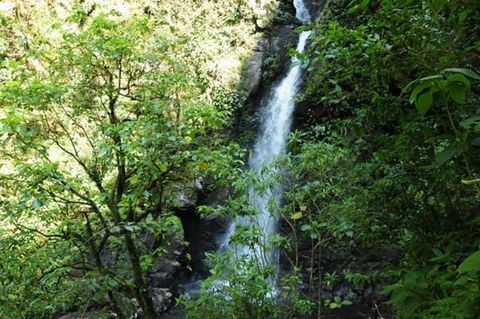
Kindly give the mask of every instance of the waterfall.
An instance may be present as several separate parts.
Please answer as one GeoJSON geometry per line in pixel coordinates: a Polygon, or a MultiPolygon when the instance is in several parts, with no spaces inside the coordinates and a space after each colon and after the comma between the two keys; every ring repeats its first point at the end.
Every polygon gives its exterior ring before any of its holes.
{"type": "Polygon", "coordinates": [[[296,17],[302,22],[309,22],[311,19],[310,15],[303,1],[304,0],[294,0],[294,5],[296,9],[296,17]]]}
{"type": "MultiPolygon", "coordinates": [[[[274,86],[270,97],[262,113],[260,130],[254,145],[253,154],[249,162],[250,169],[260,173],[261,169],[270,164],[275,157],[286,151],[287,141],[291,126],[295,102],[294,98],[298,92],[301,80],[302,70],[298,60],[295,56],[291,58],[291,64],[285,77],[274,86]]],[[[250,192],[250,200],[257,213],[255,217],[237,217],[231,224],[222,244],[222,248],[227,248],[231,237],[237,225],[243,225],[261,228],[263,232],[263,244],[252,247],[241,246],[236,248],[237,255],[244,256],[251,259],[255,257],[265,265],[270,264],[278,265],[278,258],[274,252],[267,252],[263,249],[269,238],[277,232],[278,217],[270,212],[268,206],[272,200],[279,202],[282,196],[282,189],[278,185],[271,190],[264,194],[258,194],[251,187],[250,192]]],[[[296,17],[303,22],[310,22],[310,16],[302,0],[294,0],[294,5],[296,9],[296,17]]],[[[300,34],[296,51],[304,53],[307,39],[311,31],[305,31],[300,34]]]]}

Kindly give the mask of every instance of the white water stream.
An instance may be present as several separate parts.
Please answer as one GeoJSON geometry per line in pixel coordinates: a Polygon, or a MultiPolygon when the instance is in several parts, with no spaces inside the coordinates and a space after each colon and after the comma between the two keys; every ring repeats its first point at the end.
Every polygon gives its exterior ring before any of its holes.
{"type": "MultiPolygon", "coordinates": [[[[290,68],[285,76],[272,90],[271,96],[263,111],[261,121],[261,127],[254,146],[253,155],[249,163],[251,169],[260,172],[263,168],[271,163],[274,158],[286,151],[287,139],[290,131],[295,103],[295,97],[298,92],[301,80],[302,70],[296,57],[292,57],[290,68]]],[[[237,217],[231,224],[222,244],[222,248],[230,248],[230,239],[238,225],[257,227],[263,232],[262,245],[235,247],[238,256],[246,256],[250,260],[254,259],[259,260],[265,265],[269,264],[278,265],[278,258],[274,252],[264,249],[268,244],[268,239],[277,233],[278,216],[268,208],[270,201],[280,202],[282,195],[282,188],[277,186],[264,194],[258,194],[251,187],[250,194],[251,203],[257,213],[256,216],[237,217]]],[[[296,9],[296,17],[303,22],[310,22],[310,15],[302,0],[294,0],[294,5],[296,9]]],[[[305,51],[306,42],[310,34],[310,30],[300,34],[296,50],[301,53],[305,51]]]]}

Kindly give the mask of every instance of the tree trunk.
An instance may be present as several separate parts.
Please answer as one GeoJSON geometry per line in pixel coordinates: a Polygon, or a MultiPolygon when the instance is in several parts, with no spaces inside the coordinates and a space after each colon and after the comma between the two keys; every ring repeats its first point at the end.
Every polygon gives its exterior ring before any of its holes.
{"type": "MultiPolygon", "coordinates": [[[[97,268],[101,273],[104,269],[104,266],[102,262],[100,252],[97,248],[95,244],[94,235],[93,229],[87,212],[82,212],[86,220],[85,230],[88,236],[87,244],[94,259],[97,268]]],[[[108,294],[109,299],[112,305],[113,310],[115,311],[120,319],[124,319],[125,317],[122,310],[119,306],[118,302],[115,296],[112,291],[109,291],[108,294]]]]}
{"type": "Polygon", "coordinates": [[[144,312],[144,319],[155,319],[156,315],[153,304],[152,299],[147,288],[140,265],[139,255],[131,234],[127,233],[124,236],[127,249],[130,259],[137,293],[139,301],[140,302],[144,312]]]}

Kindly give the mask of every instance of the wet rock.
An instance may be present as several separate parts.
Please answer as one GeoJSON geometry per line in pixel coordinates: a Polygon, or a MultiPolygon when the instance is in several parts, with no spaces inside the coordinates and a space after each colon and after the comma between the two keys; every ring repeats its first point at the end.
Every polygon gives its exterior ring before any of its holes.
{"type": "Polygon", "coordinates": [[[168,272],[157,272],[149,274],[149,280],[151,285],[154,286],[166,286],[170,285],[173,279],[173,277],[172,273],[168,272]]]}
{"type": "Polygon", "coordinates": [[[332,0],[306,0],[304,1],[309,11],[311,16],[314,21],[321,19],[323,13],[325,8],[329,5],[327,4],[332,0]]]}
{"type": "Polygon", "coordinates": [[[261,39],[256,45],[251,55],[244,68],[243,79],[239,89],[241,95],[244,99],[250,96],[258,90],[262,76],[262,67],[265,56],[265,49],[266,39],[261,39]]]}
{"type": "Polygon", "coordinates": [[[163,288],[154,288],[152,291],[152,299],[154,306],[155,311],[158,313],[162,313],[166,311],[172,305],[174,300],[173,295],[173,294],[169,289],[163,288]]]}
{"type": "MultiPolygon", "coordinates": [[[[189,277],[202,278],[208,273],[209,267],[205,262],[205,252],[216,251],[219,246],[219,241],[222,237],[225,231],[229,221],[227,217],[213,215],[201,217],[196,210],[196,206],[183,209],[177,209],[176,214],[181,220],[184,233],[184,240],[188,243],[186,249],[186,253],[181,261],[184,272],[180,277],[189,277]]],[[[217,207],[224,204],[226,200],[232,192],[229,188],[223,187],[208,192],[204,191],[199,193],[199,197],[196,205],[207,205],[213,207],[217,207]]]]}
{"type": "MultiPolygon", "coordinates": [[[[265,45],[265,56],[262,67],[262,86],[267,89],[273,84],[276,79],[280,78],[283,73],[286,72],[289,66],[290,57],[288,53],[291,48],[294,48],[298,39],[298,34],[296,30],[297,25],[286,25],[284,26],[278,26],[272,29],[268,36],[265,45]]],[[[266,92],[260,92],[262,96],[266,92]]]]}
{"type": "Polygon", "coordinates": [[[238,91],[242,100],[255,100],[255,95],[262,95],[261,89],[265,87],[269,87],[274,79],[283,72],[285,71],[289,60],[288,52],[290,48],[294,47],[297,39],[297,33],[295,30],[298,25],[283,25],[275,26],[264,35],[255,46],[250,57],[244,67],[242,78],[238,91]]]}
{"type": "Polygon", "coordinates": [[[219,242],[223,235],[228,224],[228,218],[223,216],[210,216],[202,219],[197,213],[184,213],[180,215],[185,232],[185,241],[189,243],[187,249],[189,256],[183,260],[183,267],[189,269],[187,276],[195,274],[196,275],[202,277],[208,273],[209,267],[205,262],[205,253],[207,252],[216,251],[219,247],[219,242]]]}
{"type": "Polygon", "coordinates": [[[160,318],[161,319],[185,319],[186,317],[186,315],[185,310],[179,307],[171,309],[169,312],[168,312],[161,315],[160,318]]]}
{"type": "Polygon", "coordinates": [[[148,283],[150,287],[159,288],[170,288],[175,285],[176,279],[176,275],[181,265],[178,261],[179,257],[183,254],[184,248],[184,237],[182,232],[173,237],[164,248],[164,252],[161,257],[155,258],[154,263],[147,275],[148,283]]]}
{"type": "Polygon", "coordinates": [[[221,187],[223,188],[216,189],[215,191],[205,194],[201,200],[202,204],[207,204],[214,207],[217,207],[224,204],[227,199],[231,194],[231,189],[226,187],[221,187]]]}
{"type": "Polygon", "coordinates": [[[203,191],[203,184],[202,180],[198,179],[188,183],[186,183],[180,186],[177,190],[173,192],[174,204],[178,210],[188,209],[196,206],[199,197],[199,193],[203,191]]]}

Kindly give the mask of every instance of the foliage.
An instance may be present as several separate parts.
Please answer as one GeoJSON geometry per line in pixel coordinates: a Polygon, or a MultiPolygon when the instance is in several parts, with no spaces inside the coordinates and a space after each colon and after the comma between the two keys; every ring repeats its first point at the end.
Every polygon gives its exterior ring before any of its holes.
{"type": "Polygon", "coordinates": [[[274,300],[272,297],[273,291],[268,278],[271,274],[271,269],[259,267],[256,261],[250,261],[244,258],[234,259],[223,256],[211,256],[215,265],[211,271],[212,275],[202,286],[199,297],[191,299],[185,297],[180,301],[185,306],[187,313],[187,318],[195,319],[198,318],[262,318],[275,316],[277,312],[274,300]],[[221,276],[226,273],[228,276],[221,276]]]}
{"type": "MultiPolygon", "coordinates": [[[[63,312],[105,307],[125,319],[142,307],[145,318],[155,317],[147,274],[175,240],[182,240],[182,225],[175,215],[184,197],[195,193],[199,182],[208,191],[227,186],[233,194],[223,206],[199,208],[201,214],[223,214],[254,222],[256,213],[250,202],[252,188],[260,195],[279,187],[285,190],[282,201],[270,201],[269,210],[281,220],[281,233],[265,240],[261,229],[240,224],[231,237],[235,249],[210,255],[211,277],[203,283],[200,293],[179,298],[189,318],[302,318],[333,311],[361,302],[361,290],[384,286],[373,301],[375,315],[392,307],[398,318],[476,318],[480,316],[480,219],[478,215],[480,190],[480,115],[478,111],[480,74],[480,5],[478,1],[334,0],[321,20],[301,28],[312,30],[308,52],[299,56],[307,69],[300,99],[309,114],[290,136],[288,153],[260,173],[243,172],[245,151],[229,137],[238,127],[244,97],[240,95],[242,69],[256,44],[271,24],[290,22],[291,4],[284,1],[178,1],[122,1],[114,2],[62,1],[62,6],[50,1],[16,1],[12,10],[3,5],[0,15],[0,261],[0,318],[49,318],[63,312]],[[361,261],[365,252],[376,261],[376,269],[351,269],[331,262],[334,257],[361,261]],[[242,246],[280,257],[290,266],[280,272],[260,254],[241,255],[242,246]]],[[[273,55],[264,61],[264,80],[271,80],[282,64],[273,55]]]]}
{"type": "MultiPolygon", "coordinates": [[[[474,318],[478,316],[478,279],[475,274],[479,238],[478,227],[478,116],[478,42],[478,3],[457,1],[412,2],[408,1],[339,1],[332,4],[324,20],[314,25],[308,56],[309,72],[303,99],[312,105],[310,117],[300,130],[292,134],[289,165],[294,182],[287,197],[291,210],[303,207],[309,217],[299,229],[307,232],[321,224],[319,236],[324,239],[324,253],[343,251],[350,255],[360,248],[370,250],[381,248],[392,252],[390,256],[377,256],[384,266],[382,277],[394,284],[384,286],[399,318],[474,318]],[[339,160],[328,163],[324,173],[323,162],[331,157],[330,148],[339,160]]],[[[320,273],[323,264],[317,261],[310,268],[320,273]]],[[[305,271],[305,278],[320,277],[305,271]]]]}
{"type": "MultiPolygon", "coordinates": [[[[296,272],[280,278],[278,268],[274,263],[279,248],[288,246],[288,240],[283,236],[277,235],[266,237],[257,216],[258,211],[251,203],[252,196],[261,196],[278,186],[278,180],[281,176],[272,173],[281,167],[275,165],[258,172],[253,170],[245,173],[234,184],[234,194],[219,211],[225,211],[237,221],[228,238],[228,246],[215,254],[209,254],[208,260],[212,267],[209,278],[203,282],[200,291],[190,296],[182,296],[179,303],[184,306],[188,318],[246,318],[293,318],[307,316],[312,313],[314,303],[306,298],[301,292],[302,279],[296,272]]],[[[272,214],[278,209],[279,203],[273,199],[267,205],[272,214]]]]}
{"type": "Polygon", "coordinates": [[[332,5],[324,20],[314,24],[308,54],[303,58],[308,65],[305,90],[301,97],[310,107],[310,117],[291,135],[288,156],[279,159],[278,166],[285,168],[277,179],[286,185],[285,204],[281,210],[286,237],[278,241],[298,281],[296,287],[305,286],[303,290],[316,304],[318,317],[322,316],[323,307],[334,309],[349,305],[359,297],[352,292],[367,286],[384,285],[383,291],[390,295],[390,303],[401,318],[474,318],[478,316],[478,279],[476,275],[478,243],[478,160],[477,137],[478,113],[474,106],[478,103],[478,37],[472,30],[478,30],[478,4],[443,1],[417,3],[401,1],[339,1],[332,5]],[[381,274],[352,272],[347,269],[337,269],[343,276],[325,270],[325,260],[333,254],[347,256],[366,250],[392,252],[386,256],[376,256],[383,267],[381,274]],[[325,292],[342,280],[348,282],[352,289],[330,298],[324,298],[325,292]]]}
{"type": "MultiPolygon", "coordinates": [[[[241,169],[243,153],[239,145],[222,141],[220,131],[230,120],[232,106],[223,100],[210,105],[203,86],[175,52],[182,49],[182,42],[164,33],[166,22],[144,15],[122,17],[110,12],[82,18],[79,28],[67,28],[60,23],[49,24],[58,37],[54,39],[34,34],[28,44],[16,43],[14,37],[6,38],[14,51],[8,50],[1,66],[5,79],[0,87],[0,132],[2,147],[0,186],[2,190],[0,197],[2,226],[0,263],[2,271],[0,316],[15,318],[35,318],[48,317],[71,309],[84,310],[96,305],[107,305],[121,317],[129,316],[136,310],[132,297],[136,298],[146,318],[155,317],[146,275],[156,259],[162,258],[167,246],[183,231],[174,213],[182,193],[190,192],[196,180],[202,180],[211,187],[228,184],[241,169]],[[153,240],[159,248],[152,250],[149,244],[153,240]]],[[[78,17],[74,15],[70,17],[74,22],[78,17]]]]}

